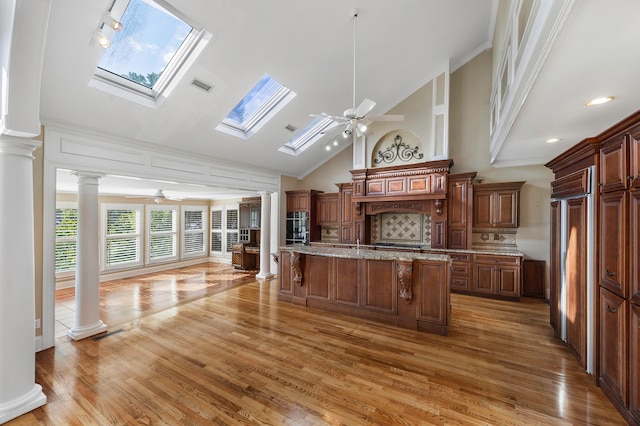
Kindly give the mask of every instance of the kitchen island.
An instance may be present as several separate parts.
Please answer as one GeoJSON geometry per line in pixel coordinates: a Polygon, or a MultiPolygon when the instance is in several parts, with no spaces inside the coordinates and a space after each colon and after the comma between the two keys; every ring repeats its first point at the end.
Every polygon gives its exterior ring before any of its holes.
{"type": "Polygon", "coordinates": [[[447,336],[450,308],[450,275],[451,261],[449,255],[387,250],[371,250],[364,248],[344,248],[297,245],[288,245],[280,248],[279,259],[279,272],[280,284],[278,296],[279,300],[299,305],[381,322],[399,327],[439,334],[447,336]]]}

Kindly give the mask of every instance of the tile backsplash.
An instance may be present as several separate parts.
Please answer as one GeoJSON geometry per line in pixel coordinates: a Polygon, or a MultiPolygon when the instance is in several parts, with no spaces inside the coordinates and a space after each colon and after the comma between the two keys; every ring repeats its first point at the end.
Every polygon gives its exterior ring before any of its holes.
{"type": "Polygon", "coordinates": [[[515,229],[501,228],[503,229],[473,229],[472,236],[472,246],[474,249],[517,250],[517,244],[516,240],[517,230],[515,229]]]}
{"type": "Polygon", "coordinates": [[[379,242],[403,244],[431,245],[431,216],[426,214],[406,213],[382,213],[371,217],[371,243],[374,244],[379,242]]]}

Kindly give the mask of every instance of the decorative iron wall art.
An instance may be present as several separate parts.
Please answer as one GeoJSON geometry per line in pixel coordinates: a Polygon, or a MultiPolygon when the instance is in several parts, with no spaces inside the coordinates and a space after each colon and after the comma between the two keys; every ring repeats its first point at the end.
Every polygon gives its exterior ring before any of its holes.
{"type": "Polygon", "coordinates": [[[388,163],[392,163],[397,159],[406,162],[415,159],[423,159],[423,153],[418,153],[419,147],[417,146],[412,148],[410,145],[404,143],[400,135],[396,135],[392,144],[385,151],[378,151],[378,156],[374,160],[374,164],[388,163]]]}

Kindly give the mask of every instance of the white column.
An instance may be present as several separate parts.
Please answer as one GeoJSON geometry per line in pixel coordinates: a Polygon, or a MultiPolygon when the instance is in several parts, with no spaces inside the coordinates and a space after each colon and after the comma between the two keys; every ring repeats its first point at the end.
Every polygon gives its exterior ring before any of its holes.
{"type": "Polygon", "coordinates": [[[271,212],[271,197],[270,192],[263,191],[259,193],[261,196],[261,209],[260,248],[260,271],[256,276],[257,278],[266,279],[271,278],[273,275],[270,270],[270,241],[271,239],[270,234],[271,212]]]}
{"type": "Polygon", "coordinates": [[[0,135],[0,218],[0,424],[10,420],[45,404],[46,398],[40,385],[35,384],[35,286],[34,253],[33,151],[41,144],[32,140],[4,135],[0,135]]]}
{"type": "Polygon", "coordinates": [[[107,331],[107,326],[99,319],[99,224],[98,179],[103,176],[95,173],[79,172],[73,172],[78,178],[78,214],[75,297],[75,322],[73,328],[68,330],[68,336],[74,340],[79,340],[107,331]]]}

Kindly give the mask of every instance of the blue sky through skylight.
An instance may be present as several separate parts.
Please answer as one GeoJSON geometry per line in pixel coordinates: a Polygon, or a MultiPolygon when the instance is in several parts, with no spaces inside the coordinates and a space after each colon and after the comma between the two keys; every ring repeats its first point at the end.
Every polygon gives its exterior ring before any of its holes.
{"type": "Polygon", "coordinates": [[[192,27],[168,12],[150,0],[131,0],[121,20],[124,29],[115,33],[111,39],[111,45],[105,52],[98,67],[151,88],[157,79],[191,31],[192,27]]]}
{"type": "Polygon", "coordinates": [[[265,75],[234,108],[227,116],[226,119],[234,122],[238,125],[245,128],[247,127],[247,123],[254,114],[273,97],[275,93],[283,87],[280,83],[273,79],[269,75],[265,75]]]}

